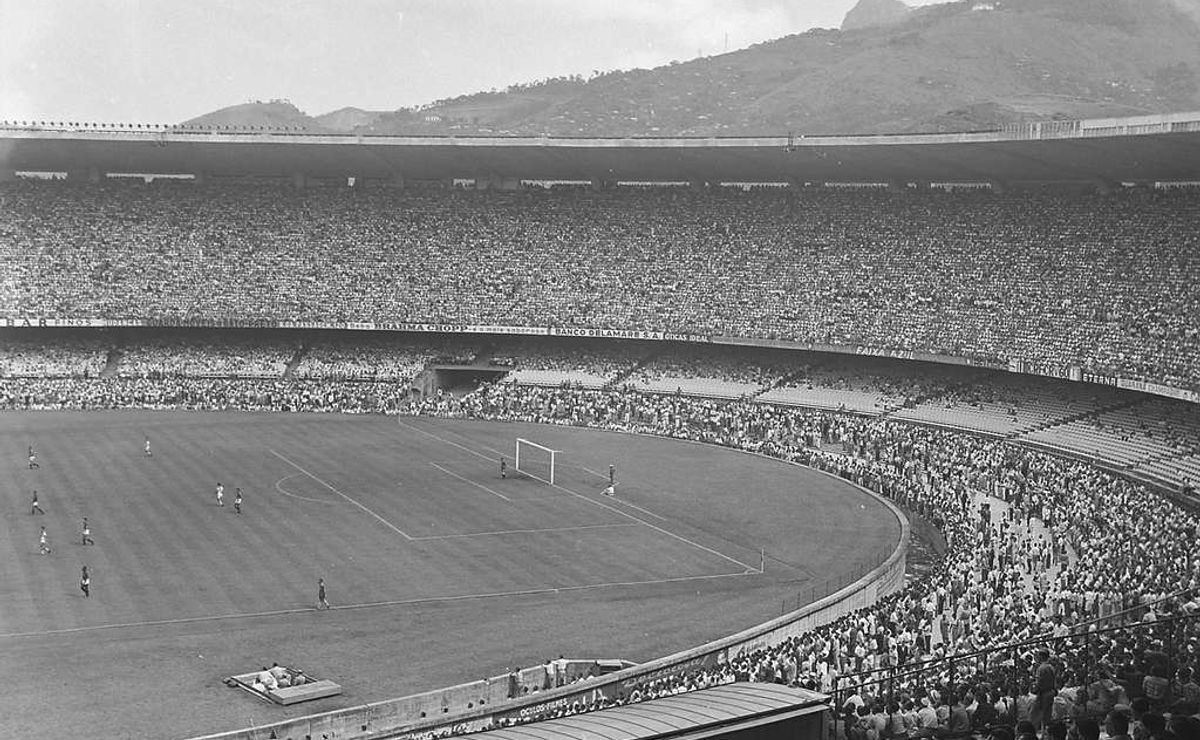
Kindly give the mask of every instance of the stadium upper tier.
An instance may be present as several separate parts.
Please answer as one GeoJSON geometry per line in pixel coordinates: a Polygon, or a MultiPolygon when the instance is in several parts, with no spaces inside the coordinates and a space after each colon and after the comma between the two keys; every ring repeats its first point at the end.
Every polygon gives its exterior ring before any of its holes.
{"type": "Polygon", "coordinates": [[[948,355],[997,364],[1028,363],[1102,372],[1194,389],[1200,382],[1200,194],[1187,190],[1138,190],[1103,196],[1039,193],[849,190],[618,188],[600,191],[568,188],[497,191],[320,188],[304,190],[272,185],[201,185],[189,181],[90,185],[21,181],[0,186],[0,318],[88,318],[179,322],[253,319],[316,322],[393,322],[619,329],[782,340],[948,355]]]}

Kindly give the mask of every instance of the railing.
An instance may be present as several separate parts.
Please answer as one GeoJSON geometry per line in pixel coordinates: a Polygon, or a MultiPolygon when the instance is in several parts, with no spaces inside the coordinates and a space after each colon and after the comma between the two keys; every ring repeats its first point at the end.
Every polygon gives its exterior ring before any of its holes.
{"type": "MultiPolygon", "coordinates": [[[[797,611],[807,604],[813,603],[830,595],[862,578],[883,564],[894,553],[894,547],[877,548],[877,552],[850,571],[817,583],[813,583],[790,596],[781,600],[780,616],[797,611]]],[[[773,561],[771,554],[766,553],[764,567],[769,570],[773,561]]]]}

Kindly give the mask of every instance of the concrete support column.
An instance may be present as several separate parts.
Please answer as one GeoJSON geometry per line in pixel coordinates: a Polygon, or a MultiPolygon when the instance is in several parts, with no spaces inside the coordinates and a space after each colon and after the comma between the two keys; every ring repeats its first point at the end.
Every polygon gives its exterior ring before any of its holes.
{"type": "Polygon", "coordinates": [[[494,190],[511,191],[520,189],[520,179],[492,173],[491,174],[475,176],[475,188],[478,190],[494,190]]]}
{"type": "Polygon", "coordinates": [[[390,187],[399,190],[404,190],[406,185],[405,179],[402,173],[394,172],[388,180],[390,187]]]}
{"type": "Polygon", "coordinates": [[[17,179],[15,170],[4,169],[0,169],[0,183],[6,183],[13,182],[17,179]]]}
{"type": "Polygon", "coordinates": [[[292,174],[292,182],[295,189],[300,190],[305,190],[309,183],[307,175],[302,172],[298,172],[292,174]]]}
{"type": "Polygon", "coordinates": [[[93,167],[85,170],[72,170],[68,171],[67,176],[68,181],[79,183],[84,182],[94,184],[100,182],[104,173],[101,173],[97,168],[93,167]]]}
{"type": "Polygon", "coordinates": [[[1009,184],[1005,181],[994,180],[990,182],[992,191],[997,194],[1006,194],[1009,190],[1009,184]]]}

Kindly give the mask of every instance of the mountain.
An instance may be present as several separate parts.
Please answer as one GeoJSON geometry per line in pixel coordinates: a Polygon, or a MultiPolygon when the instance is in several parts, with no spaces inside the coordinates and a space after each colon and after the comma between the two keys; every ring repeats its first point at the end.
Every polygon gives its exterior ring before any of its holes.
{"type": "Polygon", "coordinates": [[[265,103],[258,101],[227,107],[197,117],[184,122],[182,125],[196,127],[214,127],[244,129],[297,129],[313,132],[325,132],[329,131],[323,125],[301,111],[289,102],[281,100],[273,100],[265,103]]]}
{"type": "Polygon", "coordinates": [[[841,26],[843,31],[897,24],[907,17],[911,9],[902,0],[859,0],[855,7],[850,10],[845,17],[841,26]]]}
{"type": "MultiPolygon", "coordinates": [[[[992,129],[1014,122],[1200,110],[1200,0],[969,0],[913,9],[894,24],[841,30],[818,29],[730,53],[657,68],[604,73],[587,79],[576,76],[512,86],[505,91],[468,95],[372,116],[368,123],[322,117],[309,124],[376,133],[447,135],[667,136],[906,133],[992,129]]],[[[878,0],[864,0],[859,6],[876,7],[878,0]]]]}
{"type": "Polygon", "coordinates": [[[353,107],[347,107],[320,115],[314,119],[318,125],[336,131],[352,131],[358,129],[369,129],[385,113],[378,111],[369,111],[353,107]]]}

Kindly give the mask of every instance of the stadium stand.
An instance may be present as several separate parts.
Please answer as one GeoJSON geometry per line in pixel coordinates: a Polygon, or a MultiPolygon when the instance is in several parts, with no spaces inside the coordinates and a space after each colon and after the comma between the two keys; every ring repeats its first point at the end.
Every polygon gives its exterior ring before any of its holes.
{"type": "Polygon", "coordinates": [[[349,337],[322,331],[310,339],[292,374],[297,378],[372,381],[410,382],[430,363],[436,361],[471,362],[479,351],[473,344],[454,338],[441,340],[427,339],[422,341],[385,335],[372,335],[349,337]]]}
{"type": "Polygon", "coordinates": [[[1186,389],[1200,382],[1199,198],[1191,189],[1138,189],[1111,195],[822,189],[618,188],[605,191],[536,188],[514,191],[297,189],[281,185],[201,185],[185,182],[79,184],[22,181],[0,187],[0,318],[70,317],[188,322],[395,322],[649,330],[863,347],[869,353],[918,352],[995,364],[1026,363],[1112,373],[1186,389]]]}
{"type": "Polygon", "coordinates": [[[83,334],[41,333],[36,336],[28,335],[21,336],[10,332],[2,337],[0,344],[0,378],[49,378],[98,377],[107,367],[110,342],[99,333],[83,334]]]}
{"type": "Polygon", "coordinates": [[[117,375],[123,378],[218,377],[280,379],[297,350],[294,339],[259,335],[251,336],[235,336],[198,331],[182,335],[177,332],[142,334],[135,339],[120,343],[117,375]]]}
{"type": "Polygon", "coordinates": [[[506,339],[502,353],[491,358],[495,364],[514,368],[509,377],[512,382],[523,385],[542,385],[555,386],[565,384],[593,388],[600,388],[616,382],[652,354],[654,348],[638,343],[634,343],[615,348],[611,344],[582,341],[558,341],[532,337],[506,339]]]}

